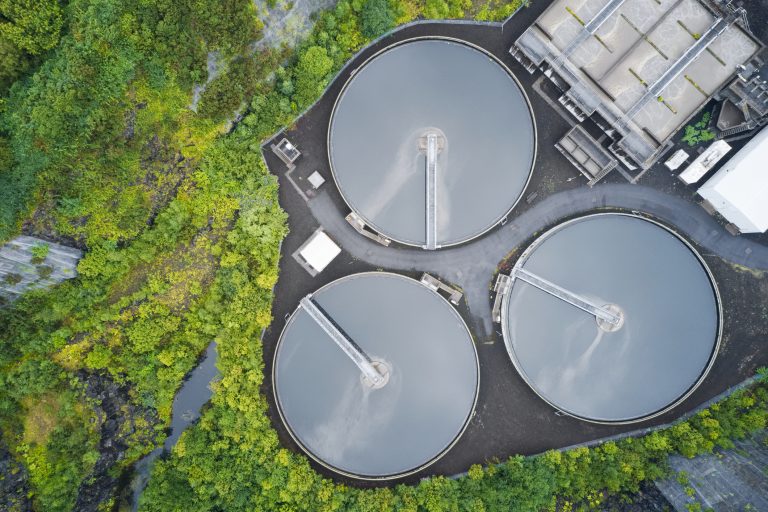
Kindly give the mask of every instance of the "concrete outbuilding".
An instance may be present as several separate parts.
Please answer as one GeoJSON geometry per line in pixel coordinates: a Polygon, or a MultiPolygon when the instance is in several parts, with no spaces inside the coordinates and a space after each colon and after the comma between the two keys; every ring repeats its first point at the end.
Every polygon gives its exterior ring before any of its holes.
{"type": "Polygon", "coordinates": [[[324,270],[341,252],[340,248],[322,229],[318,229],[293,255],[296,260],[305,268],[310,275],[315,276],[324,270]]]}

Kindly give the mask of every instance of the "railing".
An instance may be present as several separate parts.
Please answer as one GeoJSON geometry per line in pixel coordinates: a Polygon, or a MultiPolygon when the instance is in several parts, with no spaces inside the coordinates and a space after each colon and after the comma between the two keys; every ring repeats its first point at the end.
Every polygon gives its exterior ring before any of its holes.
{"type": "Polygon", "coordinates": [[[314,300],[311,294],[301,299],[300,305],[321,328],[358,367],[361,371],[367,380],[375,386],[382,384],[384,378],[375,368],[372,361],[353,340],[348,337],[341,329],[314,300]]]}
{"type": "Polygon", "coordinates": [[[590,314],[615,326],[621,324],[621,317],[601,306],[597,305],[586,299],[547,280],[522,268],[515,268],[510,277],[521,280],[533,286],[590,314]]]}
{"type": "Polygon", "coordinates": [[[437,134],[429,133],[427,137],[426,166],[426,243],[425,248],[429,250],[435,250],[437,247],[437,200],[436,196],[437,192],[437,134]]]}

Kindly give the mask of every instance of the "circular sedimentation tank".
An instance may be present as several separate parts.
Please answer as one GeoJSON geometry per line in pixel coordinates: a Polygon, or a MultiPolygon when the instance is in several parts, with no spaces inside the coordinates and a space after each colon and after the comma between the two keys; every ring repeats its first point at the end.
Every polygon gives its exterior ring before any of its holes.
{"type": "Polygon", "coordinates": [[[446,299],[419,282],[400,275],[382,272],[372,272],[347,276],[325,286],[304,300],[289,319],[279,339],[273,364],[273,388],[279,413],[290,434],[303,450],[319,463],[341,474],[363,479],[388,479],[412,473],[432,464],[455,443],[463,432],[475,406],[479,383],[478,359],[472,338],[462,318],[446,299]],[[310,298],[330,321],[369,358],[382,378],[374,384],[312,315],[304,302],[310,298]]]}
{"type": "Polygon", "coordinates": [[[425,218],[429,193],[425,170],[428,160],[427,139],[432,134],[436,141],[434,202],[436,206],[436,246],[443,247],[463,243],[482,234],[504,219],[518,201],[529,181],[535,156],[536,134],[534,120],[527,97],[511,72],[490,54],[465,42],[431,38],[405,41],[381,51],[364,63],[346,83],[334,106],[328,133],[329,160],[334,178],[345,201],[369,226],[388,238],[407,245],[424,246],[428,244],[425,218]]]}
{"type": "Polygon", "coordinates": [[[521,255],[512,272],[514,280],[502,303],[502,329],[507,350],[516,368],[531,388],[546,401],[559,410],[577,418],[600,423],[628,423],[651,418],[672,408],[692,393],[709,371],[718,349],[722,324],[718,290],[708,267],[690,244],[662,224],[632,215],[610,213],[591,215],[568,221],[544,233],[521,255]],[[608,312],[595,314],[573,304],[579,300],[608,312]]]}

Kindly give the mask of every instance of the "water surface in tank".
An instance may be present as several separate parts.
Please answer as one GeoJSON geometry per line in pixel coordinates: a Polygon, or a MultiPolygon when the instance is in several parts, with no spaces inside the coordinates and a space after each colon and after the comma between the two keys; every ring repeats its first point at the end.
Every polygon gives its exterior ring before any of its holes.
{"type": "Polygon", "coordinates": [[[321,463],[343,473],[369,478],[382,478],[406,473],[426,465],[444,452],[463,431],[474,407],[479,379],[475,347],[463,319],[445,299],[415,280],[391,273],[366,273],[349,276],[333,282],[314,294],[314,299],[332,320],[373,360],[385,362],[390,371],[389,382],[377,390],[362,384],[360,370],[302,308],[298,308],[289,320],[281,336],[275,356],[274,379],[276,401],[288,429],[303,448],[321,463]]]}
{"type": "Polygon", "coordinates": [[[698,383],[713,357],[718,338],[719,306],[709,275],[699,257],[682,240],[665,228],[638,217],[616,214],[604,214],[584,217],[555,228],[538,239],[518,263],[525,269],[598,305],[614,304],[621,308],[624,318],[623,326],[614,332],[607,332],[599,327],[594,316],[527,283],[516,280],[505,302],[505,343],[514,362],[533,389],[558,409],[586,419],[609,422],[634,420],[654,414],[672,404],[698,383]]]}
{"type": "Polygon", "coordinates": [[[523,92],[507,70],[487,54],[465,44],[446,40],[416,40],[393,47],[376,56],[353,75],[337,101],[329,130],[329,154],[336,181],[346,201],[373,228],[394,240],[413,245],[425,245],[426,159],[421,138],[428,132],[440,133],[441,149],[437,157],[437,240],[440,245],[457,244],[477,236],[501,220],[521,196],[530,176],[535,150],[535,131],[531,112],[523,92]]]}

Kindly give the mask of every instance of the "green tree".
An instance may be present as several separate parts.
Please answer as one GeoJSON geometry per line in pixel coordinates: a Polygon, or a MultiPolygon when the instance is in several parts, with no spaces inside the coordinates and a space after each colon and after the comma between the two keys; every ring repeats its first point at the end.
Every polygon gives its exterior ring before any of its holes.
{"type": "Polygon", "coordinates": [[[0,34],[0,95],[4,96],[14,82],[29,71],[36,60],[29,54],[20,48],[5,35],[0,34]]]}
{"type": "Polygon", "coordinates": [[[295,72],[296,92],[296,98],[297,102],[301,108],[305,107],[312,103],[322,91],[327,83],[329,74],[333,67],[333,60],[329,57],[325,48],[320,46],[314,45],[307,48],[301,52],[295,72]]]}
{"type": "Polygon", "coordinates": [[[363,5],[361,12],[361,17],[362,33],[367,37],[373,39],[383,34],[392,28],[395,23],[395,14],[391,8],[388,0],[367,0],[363,5]]]}
{"type": "Polygon", "coordinates": [[[52,49],[58,44],[63,21],[61,8],[57,0],[0,0],[0,34],[14,43],[17,47],[34,55],[52,49]]]}
{"type": "Polygon", "coordinates": [[[254,94],[255,76],[255,66],[253,60],[248,57],[242,57],[234,60],[226,71],[209,83],[202,96],[198,112],[202,116],[218,121],[225,119],[230,116],[247,100],[254,94]]]}

